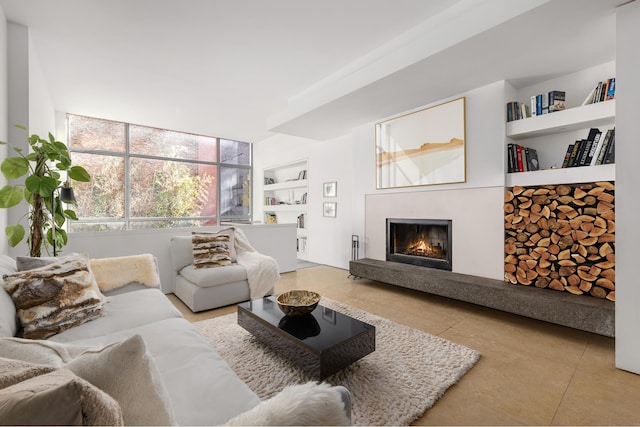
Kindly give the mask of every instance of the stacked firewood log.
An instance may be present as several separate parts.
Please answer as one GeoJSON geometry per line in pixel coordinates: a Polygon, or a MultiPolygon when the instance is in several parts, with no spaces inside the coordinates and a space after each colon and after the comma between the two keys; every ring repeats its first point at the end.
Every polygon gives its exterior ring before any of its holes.
{"type": "Polygon", "coordinates": [[[536,187],[515,187],[507,189],[505,196],[505,281],[515,284],[528,285],[568,292],[578,295],[586,294],[615,301],[615,218],[614,199],[615,187],[613,182],[595,182],[595,183],[551,185],[536,187]]]}

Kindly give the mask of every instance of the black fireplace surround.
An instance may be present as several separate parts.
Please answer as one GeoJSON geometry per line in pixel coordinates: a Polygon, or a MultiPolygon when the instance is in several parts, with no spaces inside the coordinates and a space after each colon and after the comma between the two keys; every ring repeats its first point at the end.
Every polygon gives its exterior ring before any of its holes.
{"type": "Polygon", "coordinates": [[[387,218],[386,223],[386,261],[397,262],[452,271],[452,220],[420,219],[409,219],[387,218]]]}

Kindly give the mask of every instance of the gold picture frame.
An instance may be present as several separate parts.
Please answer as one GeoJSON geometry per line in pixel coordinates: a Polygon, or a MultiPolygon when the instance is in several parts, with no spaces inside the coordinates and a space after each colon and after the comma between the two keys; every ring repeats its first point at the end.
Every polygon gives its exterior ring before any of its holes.
{"type": "Polygon", "coordinates": [[[376,179],[376,188],[381,189],[416,186],[460,183],[466,182],[466,137],[465,96],[456,99],[380,122],[375,125],[376,179]]]}

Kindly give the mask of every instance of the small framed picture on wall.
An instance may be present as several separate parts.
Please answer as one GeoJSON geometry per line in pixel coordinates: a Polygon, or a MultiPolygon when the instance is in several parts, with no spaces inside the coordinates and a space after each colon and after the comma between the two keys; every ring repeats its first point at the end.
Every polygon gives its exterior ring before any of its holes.
{"type": "Polygon", "coordinates": [[[337,195],[337,182],[333,181],[334,182],[330,182],[324,183],[323,188],[323,196],[326,197],[336,197],[337,195]]]}
{"type": "Polygon", "coordinates": [[[323,205],[323,216],[327,217],[331,217],[335,218],[336,216],[337,204],[336,202],[324,202],[323,205]]]}

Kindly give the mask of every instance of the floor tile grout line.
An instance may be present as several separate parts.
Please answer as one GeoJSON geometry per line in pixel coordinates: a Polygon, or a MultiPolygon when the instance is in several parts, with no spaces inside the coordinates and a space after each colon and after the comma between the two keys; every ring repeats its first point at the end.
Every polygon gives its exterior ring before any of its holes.
{"type": "Polygon", "coordinates": [[[582,361],[591,342],[592,338],[590,335],[586,340],[583,350],[575,364],[573,370],[565,388],[560,398],[557,406],[551,419],[550,425],[555,425],[555,420],[561,407],[563,402],[572,383],[579,366],[582,361]]]}

